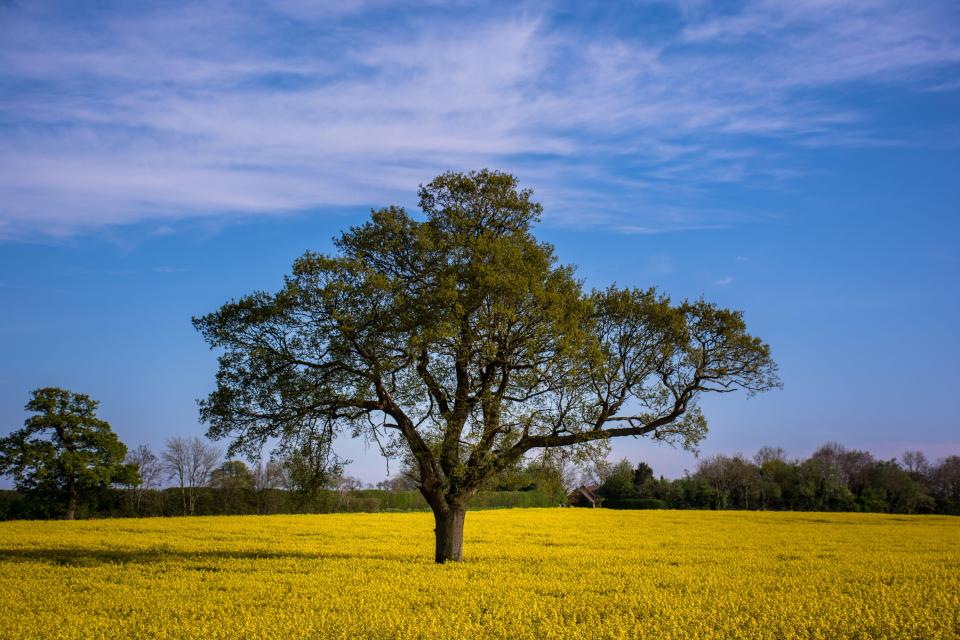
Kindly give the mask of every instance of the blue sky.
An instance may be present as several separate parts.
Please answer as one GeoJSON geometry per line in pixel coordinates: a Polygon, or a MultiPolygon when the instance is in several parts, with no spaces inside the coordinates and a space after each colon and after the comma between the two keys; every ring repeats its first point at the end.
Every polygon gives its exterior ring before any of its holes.
{"type": "MultiPolygon", "coordinates": [[[[951,1],[549,3],[279,2],[104,3],[0,2],[0,433],[20,427],[30,389],[53,384],[91,394],[124,442],[161,447],[167,436],[201,434],[194,401],[212,389],[215,360],[189,320],[255,288],[276,290],[293,259],[306,250],[330,250],[330,237],[383,204],[415,205],[417,185],[448,169],[496,168],[514,172],[546,207],[538,235],[554,243],[561,260],[575,264],[588,286],[655,285],[677,298],[702,296],[744,311],[751,330],[772,344],[786,388],[755,398],[724,396],[703,402],[711,428],[702,453],[750,453],[773,444],[801,457],[828,440],[867,449],[886,459],[917,448],[933,459],[959,453],[960,267],[960,5],[951,1]]],[[[676,477],[697,464],[690,454],[633,440],[616,445],[614,455],[649,460],[656,472],[676,477]]],[[[374,482],[385,474],[377,451],[348,440],[340,450],[355,461],[348,472],[374,482]]]]}

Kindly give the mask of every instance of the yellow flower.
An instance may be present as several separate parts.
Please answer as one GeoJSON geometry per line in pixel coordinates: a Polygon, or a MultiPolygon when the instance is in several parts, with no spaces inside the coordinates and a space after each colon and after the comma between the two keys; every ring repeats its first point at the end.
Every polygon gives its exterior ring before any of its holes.
{"type": "Polygon", "coordinates": [[[467,517],[464,564],[436,566],[432,562],[432,515],[424,513],[364,514],[0,523],[0,638],[263,638],[267,639],[386,638],[564,638],[956,638],[960,630],[960,519],[948,517],[827,514],[530,509],[472,512],[467,517]]]}

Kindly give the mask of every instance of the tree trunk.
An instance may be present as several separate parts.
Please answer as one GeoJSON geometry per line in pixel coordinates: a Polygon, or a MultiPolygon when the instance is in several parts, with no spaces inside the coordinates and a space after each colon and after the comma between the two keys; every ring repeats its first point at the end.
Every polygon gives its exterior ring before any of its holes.
{"type": "Polygon", "coordinates": [[[435,531],[436,546],[435,553],[435,562],[439,564],[447,562],[462,562],[463,531],[465,515],[465,509],[461,508],[449,508],[441,510],[434,509],[434,513],[436,526],[435,531]]]}
{"type": "Polygon", "coordinates": [[[77,505],[78,501],[78,491],[75,484],[71,482],[68,486],[68,501],[65,515],[65,519],[70,520],[74,520],[76,516],[77,505]]]}

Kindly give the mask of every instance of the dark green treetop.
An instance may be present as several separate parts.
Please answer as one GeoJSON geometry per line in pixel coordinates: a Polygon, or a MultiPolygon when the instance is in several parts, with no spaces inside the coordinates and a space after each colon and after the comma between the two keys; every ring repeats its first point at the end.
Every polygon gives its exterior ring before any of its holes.
{"type": "Polygon", "coordinates": [[[0,473],[13,477],[18,491],[44,491],[60,495],[66,501],[66,518],[74,519],[78,502],[84,491],[114,483],[135,484],[137,472],[134,466],[123,463],[128,450],[111,429],[108,423],[96,417],[97,402],[88,396],[53,387],[35,389],[25,409],[36,414],[25,420],[25,426],[0,440],[0,473]]]}

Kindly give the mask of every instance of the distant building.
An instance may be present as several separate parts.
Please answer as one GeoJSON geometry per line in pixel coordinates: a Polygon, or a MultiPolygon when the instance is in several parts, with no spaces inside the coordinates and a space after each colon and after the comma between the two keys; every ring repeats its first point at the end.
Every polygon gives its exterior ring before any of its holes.
{"type": "Polygon", "coordinates": [[[574,507],[597,507],[600,502],[600,498],[597,493],[599,485],[582,485],[568,495],[568,505],[574,507]]]}

